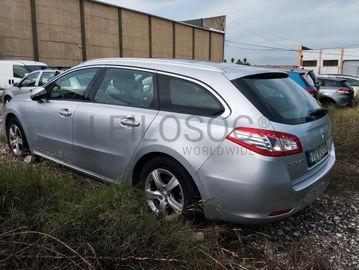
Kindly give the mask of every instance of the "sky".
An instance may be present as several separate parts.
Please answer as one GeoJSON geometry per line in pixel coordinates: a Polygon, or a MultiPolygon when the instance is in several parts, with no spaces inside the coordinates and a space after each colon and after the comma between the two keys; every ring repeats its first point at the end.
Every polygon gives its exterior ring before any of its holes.
{"type": "Polygon", "coordinates": [[[222,15],[226,15],[226,30],[225,57],[228,61],[230,58],[239,59],[247,58],[251,64],[277,64],[296,65],[298,56],[297,51],[301,44],[314,49],[323,48],[359,47],[359,0],[253,0],[121,0],[101,0],[101,1],[179,21],[222,15]],[[253,44],[245,45],[240,43],[253,44]]]}

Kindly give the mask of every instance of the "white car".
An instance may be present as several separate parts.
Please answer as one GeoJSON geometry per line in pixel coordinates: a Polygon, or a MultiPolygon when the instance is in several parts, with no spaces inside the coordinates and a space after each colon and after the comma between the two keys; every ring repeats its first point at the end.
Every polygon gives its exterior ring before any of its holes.
{"type": "Polygon", "coordinates": [[[8,88],[4,91],[3,98],[4,104],[9,101],[16,95],[17,95],[30,92],[32,89],[45,84],[62,72],[63,71],[57,70],[39,70],[30,73],[23,78],[19,83],[14,83],[14,85],[8,88]]]}
{"type": "Polygon", "coordinates": [[[19,83],[23,78],[26,74],[34,71],[48,68],[47,64],[39,62],[34,61],[12,60],[0,60],[0,90],[3,90],[11,86],[15,83],[19,83]]]}

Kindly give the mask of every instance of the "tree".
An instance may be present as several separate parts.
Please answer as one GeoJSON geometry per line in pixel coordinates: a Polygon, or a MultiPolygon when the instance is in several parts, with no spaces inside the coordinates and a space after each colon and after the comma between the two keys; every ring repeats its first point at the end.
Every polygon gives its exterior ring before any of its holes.
{"type": "Polygon", "coordinates": [[[243,65],[248,65],[249,67],[250,63],[247,61],[247,58],[243,58],[243,60],[238,59],[236,62],[236,64],[243,65]]]}

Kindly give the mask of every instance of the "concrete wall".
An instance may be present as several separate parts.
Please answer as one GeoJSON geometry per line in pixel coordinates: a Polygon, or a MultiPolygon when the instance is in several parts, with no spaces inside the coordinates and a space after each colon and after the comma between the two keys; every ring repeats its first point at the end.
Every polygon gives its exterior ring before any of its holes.
{"type": "Polygon", "coordinates": [[[149,23],[148,16],[143,14],[131,11],[126,10],[122,10],[122,25],[123,47],[123,57],[149,57],[149,23]]]}
{"type": "Polygon", "coordinates": [[[42,61],[54,67],[71,67],[88,59],[104,57],[147,57],[193,59],[219,61],[223,61],[223,45],[224,33],[185,24],[139,12],[90,0],[1,0],[1,7],[5,12],[0,12],[0,59],[12,58],[42,61]]]}
{"type": "Polygon", "coordinates": [[[224,39],[223,41],[224,36],[221,34],[216,33],[212,32],[211,35],[211,59],[209,60],[216,62],[222,62],[224,59],[224,39]]]}
{"type": "Polygon", "coordinates": [[[173,23],[171,22],[156,18],[152,18],[151,20],[152,42],[152,57],[171,58],[173,57],[173,23]]]}
{"type": "Polygon", "coordinates": [[[209,40],[209,32],[207,31],[202,30],[198,29],[195,29],[195,41],[194,58],[200,60],[209,60],[209,47],[210,49],[209,40]]]}
{"type": "Polygon", "coordinates": [[[51,66],[56,66],[70,67],[82,62],[81,34],[80,13],[80,8],[79,1],[69,0],[36,0],[36,15],[38,40],[39,54],[39,60],[46,63],[51,66]]]}
{"type": "Polygon", "coordinates": [[[23,59],[32,60],[34,56],[33,54],[32,39],[31,14],[30,1],[18,0],[1,0],[0,27],[0,59],[23,59]]]}
{"type": "Polygon", "coordinates": [[[85,25],[86,33],[85,31],[86,41],[86,49],[87,59],[91,59],[95,58],[119,56],[120,52],[119,43],[119,33],[118,10],[117,8],[96,3],[87,1],[84,2],[85,25]]]}
{"type": "Polygon", "coordinates": [[[188,26],[176,23],[175,26],[175,56],[176,58],[185,59],[192,59],[193,53],[193,28],[188,26]]]}

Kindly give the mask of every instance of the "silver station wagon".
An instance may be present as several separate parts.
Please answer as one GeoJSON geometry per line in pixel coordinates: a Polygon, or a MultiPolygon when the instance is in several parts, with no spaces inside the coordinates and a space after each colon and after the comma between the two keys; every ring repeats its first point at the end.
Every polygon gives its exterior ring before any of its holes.
{"type": "Polygon", "coordinates": [[[175,60],[137,59],[114,58],[93,60],[81,64],[63,73],[42,87],[34,89],[31,93],[16,96],[5,105],[4,121],[10,148],[17,155],[28,153],[46,158],[97,179],[114,182],[118,179],[128,181],[146,193],[149,209],[161,217],[169,217],[182,214],[191,218],[199,212],[208,219],[248,223],[268,221],[288,216],[302,209],[322,193],[330,181],[329,174],[335,162],[335,155],[329,115],[314,98],[300,89],[284,72],[230,64],[175,60]]]}

